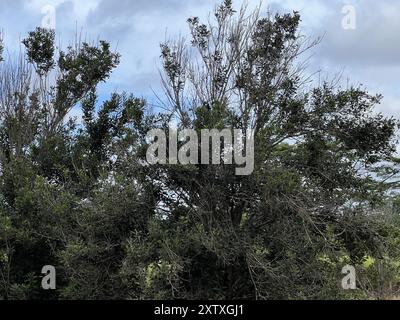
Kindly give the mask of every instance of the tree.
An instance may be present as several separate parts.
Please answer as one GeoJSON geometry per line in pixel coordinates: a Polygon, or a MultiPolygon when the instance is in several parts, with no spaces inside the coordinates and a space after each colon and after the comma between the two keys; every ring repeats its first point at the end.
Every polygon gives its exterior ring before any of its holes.
{"type": "Polygon", "coordinates": [[[226,128],[254,129],[256,133],[256,168],[253,175],[246,177],[235,176],[232,166],[158,166],[151,177],[162,187],[162,210],[167,211],[166,218],[159,221],[163,231],[165,247],[160,255],[171,265],[175,260],[183,262],[175,270],[181,288],[171,284],[177,297],[204,298],[317,298],[332,279],[326,279],[326,267],[320,258],[326,255],[333,259],[346,255],[355,266],[368,255],[379,256],[383,237],[379,221],[369,215],[371,208],[381,203],[389,186],[373,176],[372,171],[383,162],[390,161],[395,149],[394,135],[398,125],[396,121],[371,112],[383,97],[371,95],[361,87],[340,88],[331,83],[323,83],[310,90],[310,78],[305,76],[305,63],[300,58],[319,41],[308,41],[298,32],[300,17],[298,13],[261,17],[259,9],[247,16],[245,7],[237,14],[228,0],[216,8],[213,21],[203,25],[197,17],[188,19],[191,35],[190,45],[181,39],[162,44],[163,79],[166,95],[167,119],[175,119],[179,128],[203,129],[226,128]],[[170,234],[171,229],[180,231],[170,234]]]}
{"type": "Polygon", "coordinates": [[[126,93],[113,93],[107,101],[100,101],[96,89],[99,83],[106,80],[119,62],[119,54],[112,52],[108,42],[101,41],[97,44],[78,43],[63,50],[55,46],[55,31],[38,28],[23,41],[25,49],[14,62],[8,58],[0,64],[0,298],[10,299],[325,299],[385,297],[398,291],[398,246],[400,231],[397,215],[398,199],[392,194],[398,186],[398,160],[394,155],[398,122],[372,111],[383,97],[370,94],[361,86],[339,87],[337,81],[317,83],[307,75],[305,54],[320,41],[309,41],[299,32],[300,18],[298,13],[262,16],[260,7],[249,14],[245,7],[236,13],[230,0],[218,6],[207,25],[195,17],[189,19],[190,41],[182,39],[161,44],[162,79],[167,99],[161,99],[163,110],[152,111],[146,102],[126,93]],[[147,134],[152,129],[168,129],[171,123],[182,129],[255,130],[255,171],[247,176],[236,175],[236,165],[150,165],[146,162],[147,134]],[[361,290],[351,294],[340,290],[341,269],[347,264],[355,266],[360,276],[358,283],[361,290]],[[40,289],[40,271],[44,265],[54,265],[57,271],[57,291],[45,292],[40,289]],[[81,108],[83,123],[67,118],[71,108],[81,108]]]}
{"type": "MultiPolygon", "coordinates": [[[[26,298],[45,298],[46,294],[40,291],[40,278],[34,273],[44,265],[58,263],[60,250],[64,249],[70,240],[66,235],[76,226],[76,208],[82,196],[88,196],[95,183],[95,178],[88,182],[90,175],[94,174],[92,167],[86,169],[85,156],[99,153],[99,149],[104,148],[103,142],[96,145],[87,136],[92,137],[87,128],[78,129],[74,121],[65,121],[69,111],[80,103],[84,103],[95,94],[96,88],[99,83],[106,80],[119,61],[119,55],[110,51],[109,43],[102,41],[97,46],[86,43],[79,43],[55,54],[55,33],[51,30],[38,28],[23,41],[27,51],[21,53],[17,62],[5,61],[0,66],[0,152],[1,170],[0,187],[2,198],[2,230],[1,237],[3,260],[1,294],[5,299],[26,298]],[[81,147],[87,143],[95,146],[88,150],[81,147]]],[[[100,132],[95,140],[108,138],[114,126],[120,126],[112,132],[117,135],[129,118],[126,114],[124,120],[110,119],[120,106],[119,102],[114,106],[110,101],[100,117],[103,122],[100,132]]],[[[126,111],[131,111],[139,102],[133,99],[125,99],[126,111]]],[[[102,158],[98,162],[91,164],[100,170],[107,160],[102,158]]],[[[94,113],[90,120],[95,124],[94,113]]],[[[55,296],[48,293],[47,297],[55,296]]]]}

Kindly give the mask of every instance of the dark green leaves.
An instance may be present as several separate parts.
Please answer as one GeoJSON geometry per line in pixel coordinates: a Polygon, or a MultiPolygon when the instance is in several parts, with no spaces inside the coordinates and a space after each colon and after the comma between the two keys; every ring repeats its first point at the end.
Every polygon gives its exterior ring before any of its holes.
{"type": "Polygon", "coordinates": [[[61,110],[70,108],[92,90],[101,82],[105,81],[110,75],[112,70],[119,64],[120,55],[110,51],[110,45],[104,41],[100,41],[99,46],[94,46],[84,43],[77,49],[69,47],[66,53],[61,50],[58,65],[61,72],[61,76],[57,83],[57,91],[56,106],[61,110]]]}
{"type": "Polygon", "coordinates": [[[55,31],[42,28],[38,28],[34,31],[29,33],[29,37],[22,41],[26,48],[27,52],[27,57],[29,62],[35,65],[37,73],[42,76],[46,74],[55,66],[53,58],[55,53],[55,31]]]}

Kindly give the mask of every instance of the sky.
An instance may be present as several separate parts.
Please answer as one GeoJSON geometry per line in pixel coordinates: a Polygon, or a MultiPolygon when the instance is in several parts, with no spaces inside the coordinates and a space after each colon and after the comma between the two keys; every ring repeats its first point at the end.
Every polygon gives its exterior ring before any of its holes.
{"type": "MultiPolygon", "coordinates": [[[[160,41],[188,34],[187,17],[198,16],[204,20],[220,1],[214,0],[0,0],[0,28],[4,33],[4,38],[7,48],[11,51],[19,47],[20,40],[38,26],[55,24],[58,42],[64,46],[72,42],[77,29],[86,40],[105,39],[122,55],[120,66],[114,72],[107,83],[100,87],[100,94],[105,97],[115,91],[126,91],[145,98],[152,96],[152,90],[159,91],[160,87],[159,71],[160,41]]],[[[398,77],[400,73],[400,2],[391,0],[264,0],[262,6],[262,11],[283,12],[299,11],[302,17],[301,32],[312,38],[323,36],[322,42],[313,50],[309,66],[310,73],[319,71],[330,78],[341,72],[342,78],[352,84],[362,84],[372,93],[381,93],[384,97],[383,103],[376,110],[388,116],[400,117],[400,89],[398,77]]],[[[250,8],[258,4],[260,0],[247,0],[250,8]]],[[[241,1],[234,1],[236,9],[241,5],[241,1]]]]}

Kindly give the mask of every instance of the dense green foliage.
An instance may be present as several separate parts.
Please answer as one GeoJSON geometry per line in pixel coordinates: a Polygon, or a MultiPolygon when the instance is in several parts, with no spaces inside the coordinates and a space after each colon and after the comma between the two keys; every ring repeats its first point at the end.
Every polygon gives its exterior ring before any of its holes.
{"type": "Polygon", "coordinates": [[[371,95],[361,87],[339,88],[326,82],[311,88],[295,66],[304,48],[298,30],[301,17],[296,13],[263,18],[255,14],[248,17],[233,10],[229,0],[216,9],[214,28],[201,24],[198,18],[189,19],[192,40],[190,47],[180,41],[161,45],[168,111],[159,113],[148,107],[147,102],[127,94],[112,94],[108,101],[99,103],[96,89],[119,63],[119,57],[104,40],[97,44],[82,43],[57,52],[54,32],[39,28],[22,41],[26,49],[19,66],[3,61],[0,66],[0,296],[5,299],[313,299],[380,298],[396,295],[400,278],[400,257],[397,249],[400,239],[399,203],[389,194],[398,186],[394,180],[399,161],[394,158],[397,121],[372,112],[383,97],[371,95]],[[147,131],[156,128],[167,128],[171,120],[181,128],[195,129],[232,128],[255,130],[255,170],[250,176],[237,176],[233,165],[146,165],[147,131]],[[358,272],[358,291],[344,291],[340,286],[342,266],[354,265],[358,272]],[[57,291],[41,290],[41,267],[54,264],[57,271],[57,291]],[[197,51],[198,69],[189,69],[188,51],[197,51]],[[66,117],[74,107],[83,111],[82,123],[66,117]]]}

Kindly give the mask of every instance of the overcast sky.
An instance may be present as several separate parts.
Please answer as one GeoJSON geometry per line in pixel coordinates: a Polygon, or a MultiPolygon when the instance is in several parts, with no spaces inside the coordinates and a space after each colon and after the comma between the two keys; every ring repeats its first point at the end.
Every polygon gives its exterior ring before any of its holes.
{"type": "MultiPolygon", "coordinates": [[[[26,36],[27,32],[47,21],[51,6],[55,8],[55,18],[57,35],[65,45],[72,39],[77,26],[82,29],[89,39],[95,40],[99,38],[110,41],[122,55],[121,65],[113,74],[108,83],[101,88],[102,93],[124,90],[146,98],[151,94],[151,87],[157,90],[159,83],[157,67],[159,67],[159,44],[167,36],[187,35],[186,19],[191,16],[205,17],[220,1],[212,0],[0,0],[0,28],[4,29],[6,45],[10,48],[16,48],[20,39],[26,36]]],[[[379,108],[384,114],[399,117],[400,105],[400,88],[397,76],[400,75],[400,2],[396,0],[344,0],[265,0],[262,9],[282,12],[295,10],[300,12],[302,19],[301,30],[307,35],[313,37],[324,35],[323,41],[314,51],[310,72],[321,70],[324,74],[333,75],[342,71],[344,79],[349,79],[351,83],[363,83],[371,92],[384,94],[385,100],[379,108]],[[352,19],[353,8],[356,20],[352,19]]],[[[249,0],[249,7],[257,5],[259,0],[249,0]]],[[[236,1],[235,7],[242,2],[236,1]]]]}

